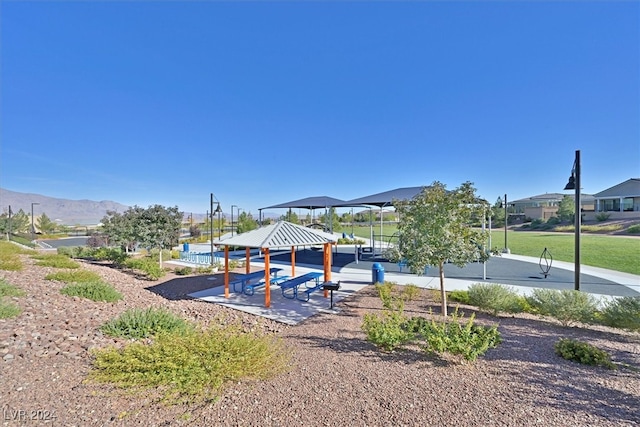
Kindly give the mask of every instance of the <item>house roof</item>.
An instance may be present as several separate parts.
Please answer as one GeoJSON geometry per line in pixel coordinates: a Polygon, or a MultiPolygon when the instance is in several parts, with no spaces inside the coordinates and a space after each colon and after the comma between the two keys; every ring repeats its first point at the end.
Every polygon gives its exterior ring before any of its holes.
{"type": "Polygon", "coordinates": [[[412,199],[420,193],[427,186],[420,186],[416,187],[408,187],[400,188],[359,198],[347,201],[340,205],[342,207],[353,206],[370,205],[379,207],[392,206],[394,200],[408,200],[412,199]]]}
{"type": "Polygon", "coordinates": [[[266,207],[260,209],[288,208],[303,208],[310,209],[323,208],[334,207],[344,203],[346,201],[326,196],[315,196],[313,197],[309,197],[280,204],[266,207]]]}
{"type": "Polygon", "coordinates": [[[594,197],[599,199],[606,198],[629,197],[640,197],[640,178],[632,178],[628,180],[595,194],[594,197]]]}
{"type": "MultiPolygon", "coordinates": [[[[564,198],[565,195],[568,195],[573,198],[575,194],[549,193],[538,195],[516,200],[508,201],[509,206],[510,205],[528,203],[535,202],[560,201],[564,198]]],[[[591,201],[595,198],[593,195],[585,194],[581,194],[581,200],[584,204],[585,201],[591,201]]]]}
{"type": "Polygon", "coordinates": [[[293,246],[315,245],[329,243],[337,241],[337,237],[331,234],[285,221],[278,221],[278,222],[219,241],[213,242],[217,245],[246,247],[255,248],[289,248],[293,246]]]}

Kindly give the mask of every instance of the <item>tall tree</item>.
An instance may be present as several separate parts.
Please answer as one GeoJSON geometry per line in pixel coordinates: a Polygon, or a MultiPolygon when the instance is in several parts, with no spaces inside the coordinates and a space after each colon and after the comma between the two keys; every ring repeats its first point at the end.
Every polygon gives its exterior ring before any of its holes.
{"type": "Polygon", "coordinates": [[[573,220],[575,213],[575,202],[573,198],[568,195],[564,195],[563,199],[560,201],[558,209],[557,214],[561,221],[568,221],[573,220]]]}
{"type": "Polygon", "coordinates": [[[50,219],[45,213],[42,213],[36,220],[41,232],[44,234],[49,234],[54,233],[57,227],[57,224],[50,219]]]}
{"type": "Polygon", "coordinates": [[[250,213],[243,212],[239,215],[238,219],[237,232],[240,234],[257,228],[257,222],[255,221],[250,213]]]}
{"type": "Polygon", "coordinates": [[[444,278],[444,263],[449,262],[461,267],[469,262],[487,258],[487,252],[483,247],[489,233],[472,227],[473,222],[486,215],[488,208],[486,201],[479,200],[476,195],[476,190],[470,182],[466,182],[452,191],[447,191],[445,185],[436,181],[411,200],[394,203],[401,218],[398,226],[400,255],[407,261],[407,265],[414,273],[421,272],[428,266],[438,266],[439,272],[443,317],[447,315],[447,303],[444,278]]]}
{"type": "Polygon", "coordinates": [[[178,243],[183,213],[179,211],[177,206],[168,208],[160,205],[154,205],[145,210],[142,210],[135,220],[134,225],[135,235],[140,244],[147,247],[158,248],[160,251],[160,265],[162,268],[162,250],[168,247],[170,248],[178,243]]]}

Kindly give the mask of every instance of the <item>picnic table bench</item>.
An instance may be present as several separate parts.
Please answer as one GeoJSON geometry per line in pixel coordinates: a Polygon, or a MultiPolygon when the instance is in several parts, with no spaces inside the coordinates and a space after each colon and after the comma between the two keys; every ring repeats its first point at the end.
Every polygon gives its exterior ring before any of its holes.
{"type": "Polygon", "coordinates": [[[297,299],[305,301],[309,300],[310,293],[322,288],[319,278],[323,276],[323,273],[317,272],[310,272],[303,275],[292,278],[278,284],[281,288],[283,297],[290,299],[297,299]],[[307,296],[304,300],[299,297],[299,287],[304,284],[306,289],[302,293],[307,296]],[[313,286],[308,285],[309,282],[313,282],[313,286]]]}
{"type": "MultiPolygon", "coordinates": [[[[240,292],[245,292],[245,287],[248,286],[251,280],[258,280],[264,277],[266,271],[263,270],[254,272],[251,273],[238,275],[238,277],[230,283],[233,287],[234,292],[240,292]],[[237,285],[241,285],[241,289],[242,290],[238,291],[236,287],[237,285]]],[[[281,268],[270,268],[269,273],[277,277],[277,273],[283,269],[281,268]]]]}
{"type": "MultiPolygon", "coordinates": [[[[253,284],[249,284],[245,286],[244,293],[247,295],[254,295],[255,289],[260,287],[265,286],[266,282],[264,280],[253,284]]],[[[278,276],[270,278],[270,285],[277,285],[289,279],[291,276],[286,275],[282,276],[278,276]]]]}

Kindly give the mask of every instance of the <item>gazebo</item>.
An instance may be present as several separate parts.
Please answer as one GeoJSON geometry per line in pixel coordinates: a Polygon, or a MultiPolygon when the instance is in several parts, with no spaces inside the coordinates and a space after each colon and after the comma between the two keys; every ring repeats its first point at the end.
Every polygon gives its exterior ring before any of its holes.
{"type": "MultiPolygon", "coordinates": [[[[229,298],[229,247],[246,247],[246,273],[250,273],[250,249],[257,248],[264,252],[265,276],[265,307],[270,307],[270,249],[291,248],[291,276],[295,277],[295,248],[299,246],[318,245],[323,245],[324,263],[324,278],[325,282],[331,281],[331,246],[337,242],[337,237],[331,234],[305,227],[285,221],[278,222],[225,239],[213,242],[217,245],[224,246],[225,267],[224,274],[225,298],[229,298]]],[[[325,290],[325,297],[329,293],[325,290]]]]}

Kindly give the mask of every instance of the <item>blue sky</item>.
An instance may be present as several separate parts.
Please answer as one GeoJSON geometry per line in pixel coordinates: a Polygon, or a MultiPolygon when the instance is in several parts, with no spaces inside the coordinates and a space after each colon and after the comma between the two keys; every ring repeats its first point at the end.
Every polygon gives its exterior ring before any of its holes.
{"type": "Polygon", "coordinates": [[[453,189],[466,180],[474,182],[480,196],[492,202],[505,193],[513,200],[547,192],[562,192],[572,168],[576,149],[581,151],[583,192],[594,193],[640,174],[640,3],[634,1],[482,2],[290,2],[145,1],[121,2],[29,2],[1,1],[1,107],[0,186],[9,190],[70,199],[111,200],[128,205],[176,205],[185,212],[205,213],[211,191],[227,213],[233,204],[257,215],[258,208],[306,197],[325,195],[346,200],[401,187],[428,185],[437,180],[453,189]]]}

